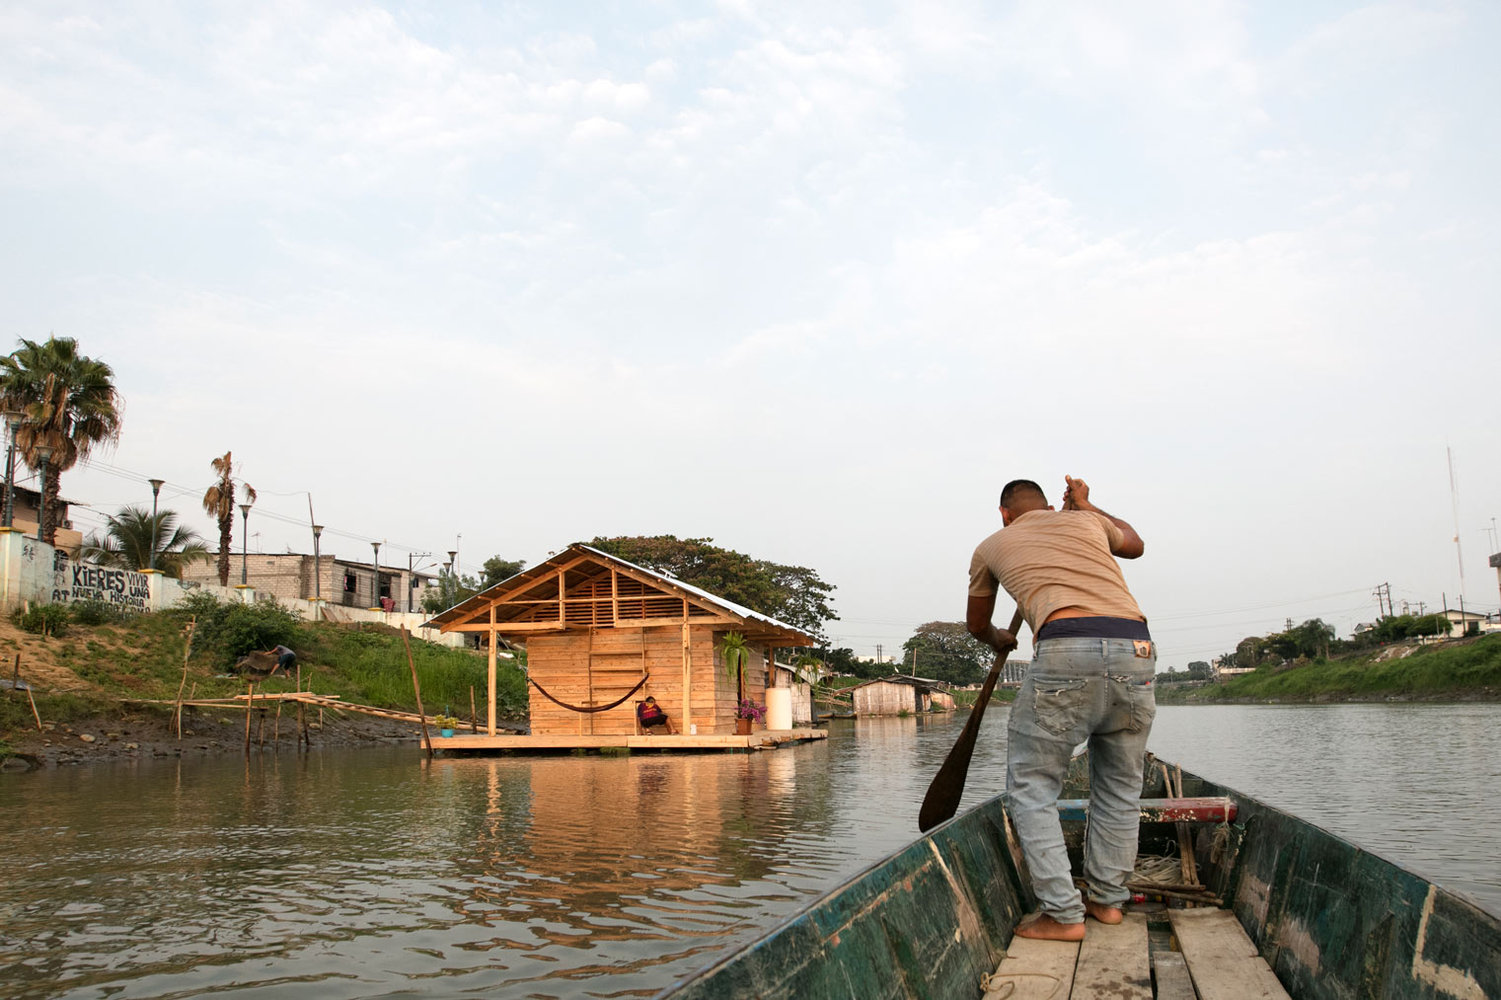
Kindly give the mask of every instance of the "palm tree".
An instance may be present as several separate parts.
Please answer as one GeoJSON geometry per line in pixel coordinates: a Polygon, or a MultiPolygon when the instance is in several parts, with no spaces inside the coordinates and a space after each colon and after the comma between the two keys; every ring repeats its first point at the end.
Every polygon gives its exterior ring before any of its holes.
{"type": "Polygon", "coordinates": [[[143,507],[126,506],[110,518],[104,537],[91,535],[83,544],[82,557],[102,564],[132,570],[139,570],[150,566],[154,547],[156,567],[170,577],[180,579],[186,566],[192,562],[211,558],[206,546],[195,532],[177,525],[178,516],[174,511],[162,510],[154,516],[143,507]]]}
{"type": "Polygon", "coordinates": [[[40,537],[49,543],[53,542],[61,473],[88,456],[96,444],[119,439],[122,420],[122,401],[113,384],[114,374],[109,364],[78,354],[76,339],[51,337],[43,344],[21,338],[19,348],[0,359],[0,408],[21,413],[21,423],[16,435],[17,451],[33,470],[41,466],[38,446],[51,448],[42,489],[47,517],[41,526],[40,537]]]}
{"type": "MultiPolygon", "coordinates": [[[[227,451],[224,456],[211,460],[212,468],[219,477],[207,490],[203,498],[203,509],[218,522],[220,538],[217,567],[221,586],[228,586],[230,570],[230,557],[236,485],[233,479],[232,452],[227,451]]],[[[241,483],[246,502],[255,502],[257,492],[247,483],[241,483]]]]}

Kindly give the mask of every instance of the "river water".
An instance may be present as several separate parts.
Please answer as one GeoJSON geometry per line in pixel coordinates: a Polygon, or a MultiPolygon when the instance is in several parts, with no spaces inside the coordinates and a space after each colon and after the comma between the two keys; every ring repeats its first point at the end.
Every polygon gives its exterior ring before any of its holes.
{"type": "MultiPolygon", "coordinates": [[[[415,747],[134,763],[0,776],[0,996],[19,998],[332,997],[625,997],[650,995],[914,838],[921,795],[963,725],[961,716],[835,722],[829,741],[750,755],[423,759],[415,747]]],[[[1162,707],[1150,747],[1162,757],[1304,816],[1501,911],[1501,871],[1495,847],[1501,804],[1491,792],[1501,775],[1498,705],[1162,707]]],[[[966,806],[1003,788],[1005,705],[990,712],[970,773],[966,806]]]]}

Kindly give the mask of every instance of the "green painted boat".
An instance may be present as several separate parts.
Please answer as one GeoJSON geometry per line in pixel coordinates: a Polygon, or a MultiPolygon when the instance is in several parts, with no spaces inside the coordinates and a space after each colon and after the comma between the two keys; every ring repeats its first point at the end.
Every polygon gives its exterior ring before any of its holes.
{"type": "MultiPolygon", "coordinates": [[[[1306,821],[1184,771],[1176,783],[1176,799],[1229,800],[1227,813],[1173,811],[1168,792],[1169,771],[1152,760],[1144,786],[1141,855],[1191,856],[1200,897],[1231,912],[1288,995],[1296,1000],[1350,1000],[1354,998],[1501,998],[1501,921],[1474,903],[1306,821]],[[1178,821],[1189,813],[1206,818],[1185,826],[1178,821]]],[[[815,901],[753,941],[657,995],[682,1000],[849,998],[868,1000],[982,998],[982,979],[997,969],[1017,922],[1034,907],[1001,795],[954,818],[815,901]]],[[[1084,803],[1077,801],[1060,808],[1077,869],[1084,803]]],[[[1087,765],[1076,757],[1062,797],[1087,800],[1087,765]]],[[[1154,947],[1172,948],[1165,931],[1153,934],[1154,947]]],[[[1162,897],[1167,906],[1181,905],[1171,895],[1162,897]]]]}

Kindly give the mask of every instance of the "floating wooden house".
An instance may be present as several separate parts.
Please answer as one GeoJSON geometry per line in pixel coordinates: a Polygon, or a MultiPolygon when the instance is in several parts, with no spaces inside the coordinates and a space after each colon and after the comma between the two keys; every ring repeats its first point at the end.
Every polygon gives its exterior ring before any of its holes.
{"type": "Polygon", "coordinates": [[[577,543],[540,564],[495,585],[440,614],[427,623],[445,632],[481,633],[490,637],[489,689],[485,733],[434,740],[437,747],[453,749],[538,749],[571,747],[736,748],[826,735],[812,729],[736,734],[739,684],[723,667],[722,644],[727,632],[744,635],[751,654],[742,674],[746,697],[765,705],[772,650],[813,646],[816,640],[792,626],[698,588],[577,543]],[[496,732],[496,650],[500,639],[526,647],[531,735],[513,736],[496,732]],[[649,695],[669,714],[676,735],[639,734],[635,708],[649,695]]]}
{"type": "Polygon", "coordinates": [[[911,714],[954,710],[954,698],[945,690],[939,681],[903,675],[895,675],[887,678],[868,681],[850,688],[853,710],[856,716],[896,715],[906,712],[911,714]]]}

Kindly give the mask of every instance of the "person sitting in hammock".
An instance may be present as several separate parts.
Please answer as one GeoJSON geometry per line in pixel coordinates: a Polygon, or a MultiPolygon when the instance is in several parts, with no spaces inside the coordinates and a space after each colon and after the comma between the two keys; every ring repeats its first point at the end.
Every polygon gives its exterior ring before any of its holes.
{"type": "Polygon", "coordinates": [[[648,696],[642,702],[638,703],[637,710],[638,723],[643,731],[648,732],[657,727],[664,727],[669,734],[675,734],[676,730],[671,724],[669,716],[657,703],[653,696],[648,696]]]}

